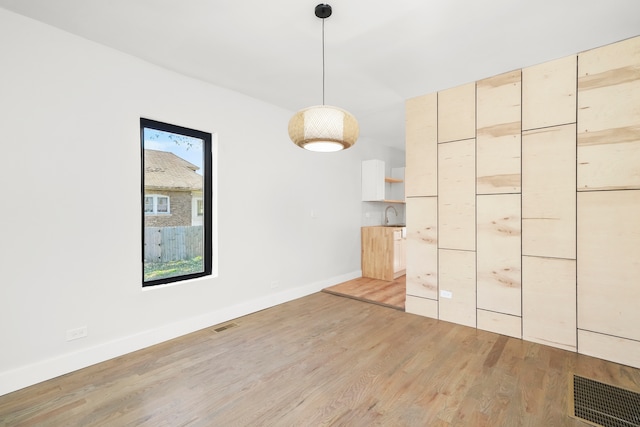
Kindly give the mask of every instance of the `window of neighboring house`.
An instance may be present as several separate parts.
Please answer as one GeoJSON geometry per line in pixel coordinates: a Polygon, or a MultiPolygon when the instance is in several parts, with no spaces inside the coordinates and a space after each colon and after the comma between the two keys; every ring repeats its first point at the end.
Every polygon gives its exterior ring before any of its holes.
{"type": "Polygon", "coordinates": [[[204,215],[204,201],[201,199],[197,199],[196,202],[196,215],[199,216],[199,217],[204,215]]]}
{"type": "Polygon", "coordinates": [[[144,200],[144,214],[170,214],[170,200],[168,196],[160,195],[145,195],[144,200]]]}
{"type": "Polygon", "coordinates": [[[157,121],[141,118],[140,123],[142,150],[142,222],[143,226],[142,241],[143,275],[142,286],[150,286],[170,283],[213,274],[213,183],[212,134],[157,121]],[[202,218],[196,222],[193,218],[202,218]]]}

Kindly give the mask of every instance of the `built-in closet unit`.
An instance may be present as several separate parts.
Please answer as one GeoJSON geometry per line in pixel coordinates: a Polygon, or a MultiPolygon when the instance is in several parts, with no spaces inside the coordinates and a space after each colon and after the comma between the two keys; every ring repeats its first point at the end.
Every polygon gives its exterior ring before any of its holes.
{"type": "Polygon", "coordinates": [[[640,94],[640,36],[566,57],[408,100],[406,104],[407,288],[406,311],[640,367],[640,94]]]}

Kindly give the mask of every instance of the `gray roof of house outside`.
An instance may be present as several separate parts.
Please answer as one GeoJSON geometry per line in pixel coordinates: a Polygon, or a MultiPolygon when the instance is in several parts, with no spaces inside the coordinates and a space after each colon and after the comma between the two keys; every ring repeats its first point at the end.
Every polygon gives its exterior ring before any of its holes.
{"type": "Polygon", "coordinates": [[[144,149],[144,161],[145,169],[144,174],[145,190],[160,190],[185,191],[202,190],[203,186],[203,177],[195,172],[200,168],[170,152],[144,149]]]}

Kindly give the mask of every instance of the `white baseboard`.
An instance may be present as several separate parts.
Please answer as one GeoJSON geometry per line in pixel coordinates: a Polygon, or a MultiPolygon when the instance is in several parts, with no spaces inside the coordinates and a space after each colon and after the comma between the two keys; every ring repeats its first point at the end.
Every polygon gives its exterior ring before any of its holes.
{"type": "Polygon", "coordinates": [[[347,281],[361,276],[361,271],[347,274],[326,279],[318,282],[272,294],[254,300],[250,300],[227,308],[216,310],[200,316],[183,320],[155,329],[128,336],[75,352],[65,354],[0,373],[0,396],[61,375],[135,351],[205,328],[221,323],[317,292],[326,287],[347,281]]]}

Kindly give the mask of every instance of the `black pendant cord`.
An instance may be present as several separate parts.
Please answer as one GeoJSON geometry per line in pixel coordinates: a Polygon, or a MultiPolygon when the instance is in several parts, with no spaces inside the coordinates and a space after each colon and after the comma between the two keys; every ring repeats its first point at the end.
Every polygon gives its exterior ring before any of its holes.
{"type": "Polygon", "coordinates": [[[315,9],[315,16],[322,19],[322,105],[325,105],[325,42],[325,19],[331,16],[332,12],[331,6],[327,4],[318,4],[315,9]]]}
{"type": "Polygon", "coordinates": [[[325,47],[324,26],[325,20],[323,17],[322,22],[322,105],[325,105],[325,47]]]}

